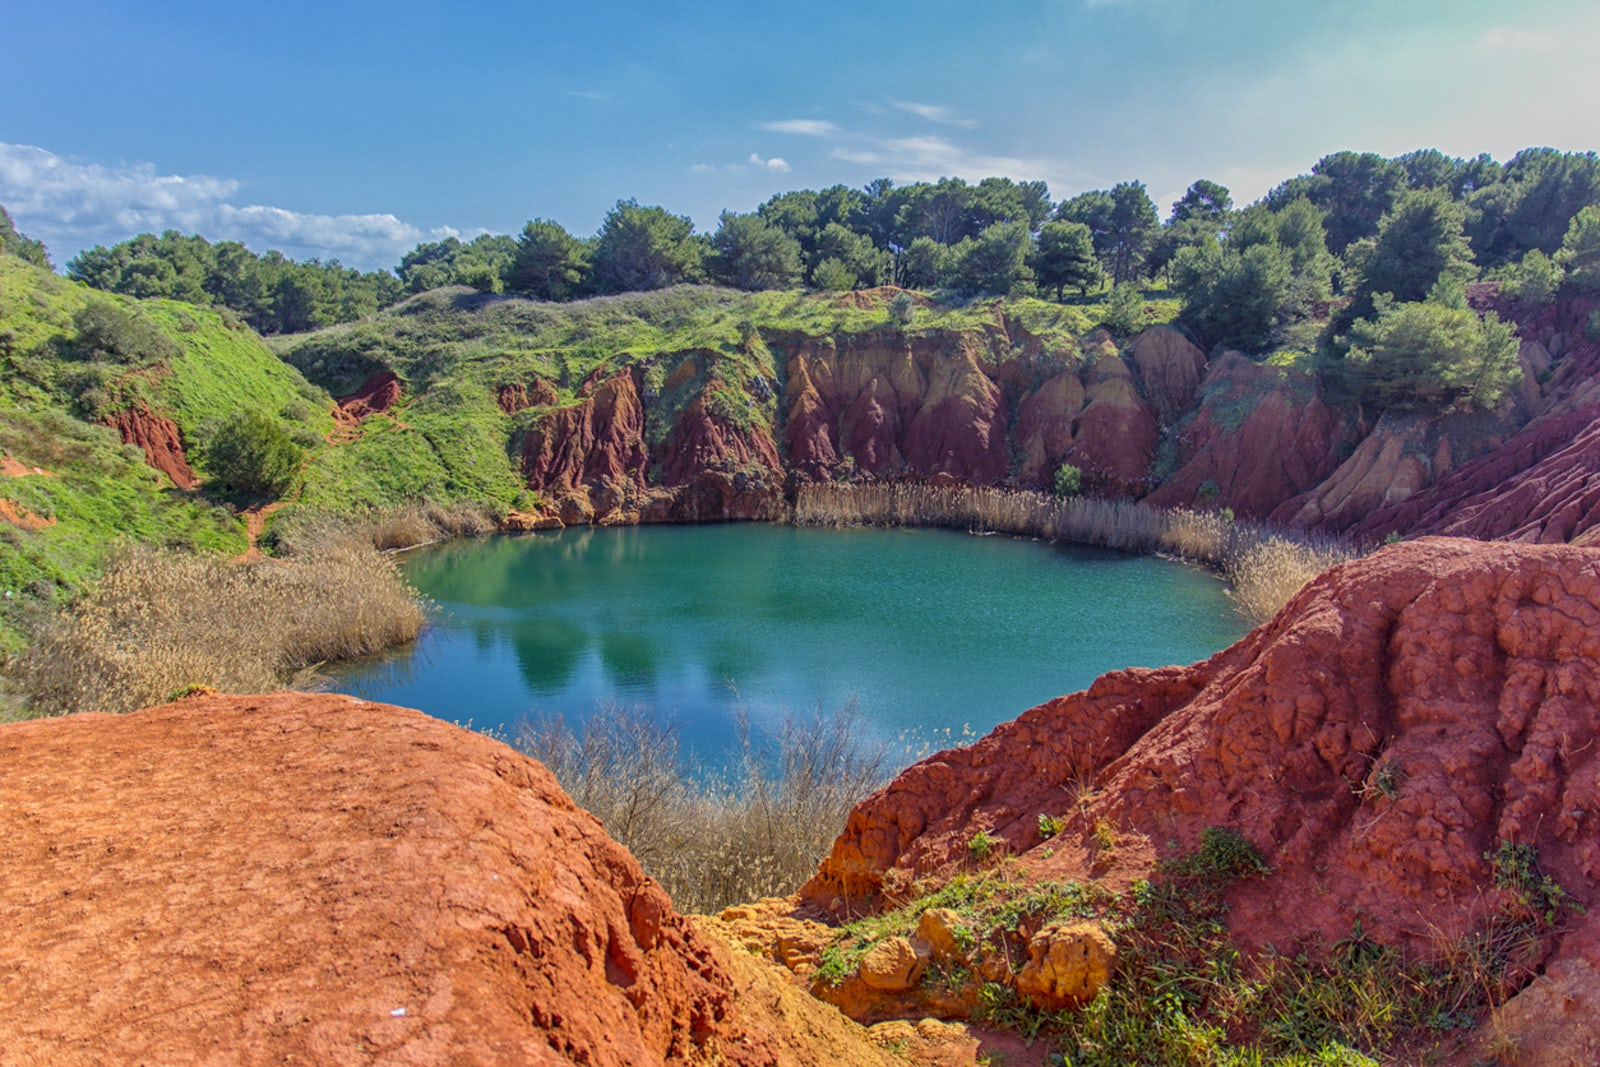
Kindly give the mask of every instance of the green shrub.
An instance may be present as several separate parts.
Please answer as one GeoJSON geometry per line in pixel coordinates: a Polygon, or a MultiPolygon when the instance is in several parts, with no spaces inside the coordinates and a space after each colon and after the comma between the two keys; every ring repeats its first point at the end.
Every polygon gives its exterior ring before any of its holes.
{"type": "Polygon", "coordinates": [[[1388,409],[1440,408],[1462,400],[1482,408],[1492,408],[1520,373],[1517,361],[1518,346],[1512,326],[1491,312],[1481,318],[1469,308],[1433,300],[1380,305],[1374,318],[1357,321],[1350,331],[1351,346],[1345,358],[1346,368],[1361,397],[1388,409]]]}
{"type": "Polygon", "coordinates": [[[1069,498],[1077,496],[1081,492],[1082,474],[1080,468],[1068,463],[1063,463],[1054,472],[1052,484],[1054,493],[1058,498],[1069,498]]]}
{"type": "Polygon", "coordinates": [[[902,326],[909,323],[916,309],[916,301],[909,292],[902,292],[895,295],[889,302],[887,307],[890,323],[902,326]]]}
{"type": "Polygon", "coordinates": [[[1145,305],[1143,292],[1136,284],[1115,285],[1105,301],[1103,325],[1115,335],[1125,337],[1137,332],[1144,325],[1145,305]]]}
{"type": "Polygon", "coordinates": [[[77,332],[77,349],[85,359],[132,365],[140,365],[176,358],[181,351],[178,345],[158,327],[141,316],[117,304],[104,300],[95,300],[87,304],[74,315],[73,322],[77,332]]]}
{"type": "Polygon", "coordinates": [[[302,451],[278,423],[257,412],[241,409],[233,412],[217,429],[205,447],[205,462],[215,481],[223,487],[251,494],[281,496],[292,484],[299,469],[302,451]]]}

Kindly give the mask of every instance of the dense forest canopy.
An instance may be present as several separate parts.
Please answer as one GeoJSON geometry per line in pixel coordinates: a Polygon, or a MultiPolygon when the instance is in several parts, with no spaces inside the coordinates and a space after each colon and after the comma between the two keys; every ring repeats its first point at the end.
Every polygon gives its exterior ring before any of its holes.
{"type": "MultiPolygon", "coordinates": [[[[168,297],[230,309],[262,333],[296,332],[360,318],[411,294],[451,284],[557,301],[704,281],[751,291],[781,289],[845,290],[889,284],[952,295],[1040,295],[1062,301],[1111,285],[1111,309],[1137,302],[1131,291],[1150,284],[1167,286],[1182,303],[1180,322],[1204,344],[1261,353],[1281,348],[1315,349],[1334,371],[1357,339],[1363,390],[1396,404],[1417,400],[1401,382],[1376,381],[1387,361],[1372,356],[1401,325],[1438,324],[1460,313],[1459,301],[1439,296],[1486,276],[1520,299],[1552,299],[1559,292],[1600,290],[1600,157],[1533,147],[1500,164],[1489,157],[1453,158],[1430,148],[1387,159],[1374,153],[1335,152],[1240,210],[1224,185],[1200,178],[1162,216],[1142,182],[1130,180],[1054,202],[1045,183],[990,177],[972,184],[957,177],[902,185],[880,178],[859,189],[842,186],[777,194],[749,213],[723,212],[712,232],[696,232],[690,218],[632,200],[617,202],[593,237],[576,236],[554,221],[533,218],[517,236],[491,234],[419,244],[391,272],[349,270],[337,262],[301,261],[170,231],[84,251],[67,264],[68,276],[123,295],[168,297]]],[[[44,248],[17,234],[8,216],[0,215],[0,238],[7,250],[44,263],[44,248]]],[[[1490,403],[1496,391],[1476,387],[1469,396],[1490,403]]]]}

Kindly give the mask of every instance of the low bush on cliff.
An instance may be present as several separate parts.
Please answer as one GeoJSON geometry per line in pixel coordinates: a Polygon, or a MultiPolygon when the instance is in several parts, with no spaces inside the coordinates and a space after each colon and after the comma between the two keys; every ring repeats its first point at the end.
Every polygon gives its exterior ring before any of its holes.
{"type": "Polygon", "coordinates": [[[114,556],[99,584],[76,604],[51,612],[36,621],[31,646],[15,663],[14,679],[28,694],[31,714],[46,715],[88,711],[121,712],[162,701],[189,686],[207,685],[239,692],[263,691],[311,681],[316,667],[325,662],[368,654],[415,637],[424,617],[420,606],[387,557],[351,538],[334,538],[309,548],[291,562],[236,563],[140,546],[125,547],[114,556]]]}
{"type": "Polygon", "coordinates": [[[577,732],[558,717],[533,718],[520,725],[514,744],[546,765],[575,802],[600,818],[613,838],[628,848],[684,912],[711,913],[736,903],[791,893],[815,871],[853,805],[880,783],[886,770],[884,753],[861,740],[850,708],[830,714],[784,716],[766,746],[756,740],[747,721],[738,722],[742,759],[725,774],[696,778],[690,774],[675,727],[646,708],[600,707],[577,732]]]}

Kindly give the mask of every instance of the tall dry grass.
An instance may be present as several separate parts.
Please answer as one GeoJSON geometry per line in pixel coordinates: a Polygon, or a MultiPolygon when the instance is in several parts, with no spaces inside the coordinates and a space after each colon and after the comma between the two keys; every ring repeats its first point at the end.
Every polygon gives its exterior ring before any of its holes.
{"type": "Polygon", "coordinates": [[[50,715],[87,711],[122,712],[162,701],[190,686],[205,685],[236,692],[260,691],[314,682],[314,668],[326,662],[369,654],[416,637],[424,618],[422,605],[388,557],[355,538],[330,536],[315,544],[306,541],[294,562],[267,560],[245,564],[130,545],[115,554],[99,584],[81,600],[37,621],[30,645],[14,664],[13,679],[27,694],[31,714],[50,715]]]}
{"type": "Polygon", "coordinates": [[[407,549],[461,537],[483,536],[497,530],[495,519],[478,506],[467,504],[444,506],[426,500],[357,516],[335,515],[319,512],[291,512],[275,525],[271,534],[273,545],[280,555],[293,557],[305,554],[332,540],[352,539],[365,542],[382,551],[407,549]]]}
{"type": "Polygon", "coordinates": [[[798,488],[794,517],[797,524],[839,526],[862,525],[930,526],[1003,533],[1097,545],[1130,551],[1167,554],[1216,568],[1231,582],[1230,594],[1241,613],[1256,624],[1271,618],[1304,584],[1334,564],[1354,557],[1353,551],[1336,542],[1234,521],[1218,512],[1160,509],[1129,501],[1055,497],[1035,492],[988,487],[942,487],[908,483],[808,484],[798,488]]]}
{"type": "Polygon", "coordinates": [[[770,752],[758,749],[747,722],[739,722],[740,757],[737,767],[725,774],[696,777],[688,768],[675,725],[644,709],[603,706],[576,732],[559,717],[530,718],[517,728],[515,746],[546,765],[575,802],[601,819],[611,836],[629,849],[683,911],[709,913],[736,903],[791,893],[811,875],[829,850],[851,807],[880,784],[888,771],[884,750],[861,740],[852,710],[785,717],[775,729],[770,752]]]}

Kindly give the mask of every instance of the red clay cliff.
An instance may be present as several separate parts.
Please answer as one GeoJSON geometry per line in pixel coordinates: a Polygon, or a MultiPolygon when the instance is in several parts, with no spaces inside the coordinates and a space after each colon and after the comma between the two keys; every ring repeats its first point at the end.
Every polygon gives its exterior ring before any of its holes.
{"type": "Polygon", "coordinates": [[[1357,914],[1369,936],[1423,950],[1464,933],[1495,900],[1494,878],[1485,855],[1504,841],[1534,846],[1545,871],[1586,905],[1600,879],[1600,632],[1600,552],[1569,546],[1492,545],[1456,539],[1423,539],[1334,569],[1308,585],[1275,619],[1209,660],[1192,666],[1112,672],[1081,692],[1040,705],[973,746],[929,756],[858,807],[806,894],[830,908],[856,908],[961,862],[972,834],[983,828],[1025,859],[1039,843],[1039,815],[1063,815],[1070,830],[1051,841],[1051,852],[1069,853],[1074,836],[1087,843],[1102,820],[1162,858],[1190,850],[1206,826],[1233,827],[1263,851],[1274,873],[1234,889],[1232,926],[1244,945],[1289,947],[1314,934],[1332,941],[1349,935],[1357,914]]]}

